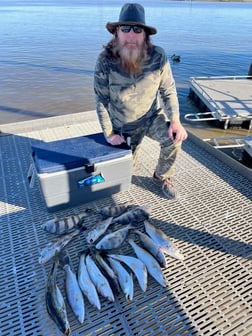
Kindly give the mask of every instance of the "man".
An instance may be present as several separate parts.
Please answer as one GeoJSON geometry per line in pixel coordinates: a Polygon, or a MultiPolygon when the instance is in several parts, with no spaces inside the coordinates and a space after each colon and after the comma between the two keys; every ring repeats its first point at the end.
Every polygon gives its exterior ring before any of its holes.
{"type": "Polygon", "coordinates": [[[107,142],[112,145],[119,145],[129,140],[135,161],[143,137],[147,136],[159,142],[160,146],[160,154],[156,169],[153,175],[153,180],[160,185],[164,194],[168,198],[175,198],[176,194],[173,181],[175,162],[181,148],[181,142],[187,138],[187,134],[179,119],[179,107],[175,85],[168,60],[164,50],[151,44],[150,35],[156,34],[156,29],[145,24],[145,10],[140,4],[128,3],[122,7],[118,22],[108,22],[106,28],[113,36],[112,40],[104,47],[104,51],[99,55],[96,65],[94,79],[94,87],[96,98],[96,107],[99,120],[107,142]],[[163,109],[160,108],[160,96],[163,103],[163,109]],[[170,121],[167,122],[166,115],[170,121]]]}

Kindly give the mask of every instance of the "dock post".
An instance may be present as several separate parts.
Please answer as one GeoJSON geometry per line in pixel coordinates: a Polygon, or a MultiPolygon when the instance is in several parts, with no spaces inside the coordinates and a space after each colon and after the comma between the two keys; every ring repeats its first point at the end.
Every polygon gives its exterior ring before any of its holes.
{"type": "MultiPolygon", "coordinates": [[[[252,76],[252,64],[251,62],[248,74],[248,76],[252,76]]],[[[247,78],[250,79],[252,79],[252,77],[247,78]]]]}

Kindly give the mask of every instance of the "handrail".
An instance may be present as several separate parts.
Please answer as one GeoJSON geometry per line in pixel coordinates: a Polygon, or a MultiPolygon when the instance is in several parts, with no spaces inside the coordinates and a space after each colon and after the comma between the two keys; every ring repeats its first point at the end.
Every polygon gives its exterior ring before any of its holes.
{"type": "Polygon", "coordinates": [[[209,142],[207,143],[212,144],[213,142],[213,147],[217,149],[222,148],[241,148],[245,146],[245,145],[244,141],[252,139],[252,137],[248,136],[231,136],[229,137],[223,137],[209,138],[201,139],[205,142],[209,142]],[[233,143],[230,144],[221,144],[221,142],[226,142],[224,141],[228,142],[228,141],[233,143]]]}
{"type": "Polygon", "coordinates": [[[195,76],[190,77],[190,80],[198,79],[199,80],[203,79],[206,80],[206,79],[208,80],[225,79],[231,79],[235,80],[240,79],[252,79],[252,76],[246,75],[233,75],[231,76],[205,76],[193,77],[195,76]]]}

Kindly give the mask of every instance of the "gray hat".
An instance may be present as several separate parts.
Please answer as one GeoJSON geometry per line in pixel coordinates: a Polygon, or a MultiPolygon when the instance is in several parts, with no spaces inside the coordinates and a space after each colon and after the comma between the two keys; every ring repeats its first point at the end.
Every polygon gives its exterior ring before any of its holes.
{"type": "Polygon", "coordinates": [[[156,28],[149,26],[148,27],[145,23],[145,14],[144,7],[139,4],[135,3],[126,3],[122,8],[120,13],[119,20],[118,22],[108,22],[106,25],[107,30],[114,35],[116,27],[120,25],[137,25],[143,27],[146,32],[150,35],[156,34],[157,32],[156,28]]]}

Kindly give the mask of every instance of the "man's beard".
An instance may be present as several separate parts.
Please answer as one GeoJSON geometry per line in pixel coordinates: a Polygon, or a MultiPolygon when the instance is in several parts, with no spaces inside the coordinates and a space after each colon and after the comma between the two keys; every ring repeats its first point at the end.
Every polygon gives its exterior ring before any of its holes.
{"type": "Polygon", "coordinates": [[[118,40],[117,50],[120,56],[121,64],[124,71],[133,74],[141,73],[142,71],[142,65],[147,56],[147,51],[146,44],[144,41],[142,45],[135,44],[137,45],[132,49],[128,48],[127,45],[121,45],[118,40]]]}

